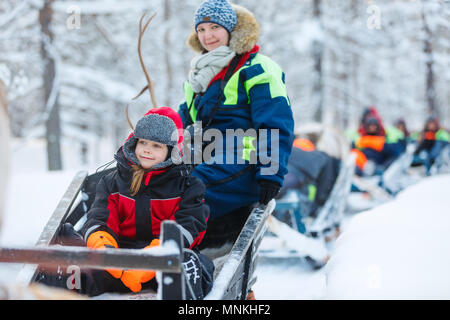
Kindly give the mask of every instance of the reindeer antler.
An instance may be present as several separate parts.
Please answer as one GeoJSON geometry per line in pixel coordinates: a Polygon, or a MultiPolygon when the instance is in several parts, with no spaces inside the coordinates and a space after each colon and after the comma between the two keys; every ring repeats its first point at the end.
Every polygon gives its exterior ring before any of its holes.
{"type": "Polygon", "coordinates": [[[155,17],[156,13],[148,19],[144,26],[142,26],[144,17],[145,17],[146,13],[145,13],[140,17],[139,28],[138,51],[139,58],[140,62],[148,83],[146,87],[143,88],[139,94],[135,97],[132,99],[134,100],[141,96],[148,88],[150,94],[150,98],[155,109],[158,105],[155,97],[154,88],[154,83],[151,78],[144,63],[141,51],[141,46],[142,38],[149,24],[152,20],[155,17]]]}
{"type": "Polygon", "coordinates": [[[134,125],[133,125],[129,116],[129,106],[127,103],[125,111],[126,115],[127,121],[131,129],[134,131],[134,125]]]}

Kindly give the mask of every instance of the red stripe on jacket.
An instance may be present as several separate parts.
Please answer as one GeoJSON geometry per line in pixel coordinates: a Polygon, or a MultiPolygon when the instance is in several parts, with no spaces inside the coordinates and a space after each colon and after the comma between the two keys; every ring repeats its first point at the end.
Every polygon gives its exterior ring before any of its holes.
{"type": "Polygon", "coordinates": [[[152,227],[152,232],[155,237],[159,237],[161,229],[161,225],[162,221],[167,220],[171,220],[175,221],[175,216],[174,218],[175,213],[179,208],[179,204],[181,200],[181,197],[170,199],[152,199],[150,202],[151,217],[152,227]]]}
{"type": "Polygon", "coordinates": [[[119,210],[118,212],[119,205],[118,207],[120,195],[117,193],[113,193],[115,194],[110,194],[108,197],[108,201],[107,210],[109,211],[109,215],[107,221],[107,225],[115,234],[119,235],[120,225],[119,210]]]}
{"type": "Polygon", "coordinates": [[[121,213],[120,220],[120,227],[119,236],[122,237],[132,238],[132,239],[136,237],[135,209],[135,200],[124,196],[120,194],[119,207],[119,212],[121,213]]]}
{"type": "Polygon", "coordinates": [[[110,213],[107,221],[107,225],[114,233],[120,237],[126,237],[134,239],[136,236],[135,211],[135,202],[133,199],[123,196],[118,193],[114,193],[116,194],[111,194],[108,198],[108,204],[107,208],[110,213]]]}
{"type": "MultiPolygon", "coordinates": [[[[192,249],[199,245],[202,241],[205,235],[206,231],[206,230],[199,232],[199,234],[197,238],[195,238],[193,242],[189,248],[190,249],[192,249]]],[[[209,219],[209,215],[206,219],[206,221],[207,223],[209,219]]]]}
{"type": "MultiPolygon", "coordinates": [[[[109,216],[107,222],[107,226],[116,234],[120,237],[124,237],[133,239],[136,238],[135,204],[135,200],[116,193],[110,195],[108,198],[108,204],[109,216]]],[[[154,237],[159,237],[161,230],[161,223],[165,220],[170,220],[175,221],[175,214],[178,210],[181,197],[170,199],[154,199],[150,200],[150,208],[152,232],[154,237]]],[[[201,240],[196,242],[200,243],[201,240]]]]}

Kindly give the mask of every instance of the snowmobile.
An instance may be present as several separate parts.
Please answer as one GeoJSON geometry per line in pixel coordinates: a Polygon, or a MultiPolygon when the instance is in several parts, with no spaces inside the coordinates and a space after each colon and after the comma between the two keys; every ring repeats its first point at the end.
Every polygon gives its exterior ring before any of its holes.
{"type": "MultiPolygon", "coordinates": [[[[181,232],[175,221],[164,221],[162,225],[161,238],[162,246],[146,250],[116,249],[93,250],[86,247],[74,246],[60,246],[61,238],[68,228],[78,231],[84,223],[88,211],[94,200],[97,183],[103,175],[108,174],[112,169],[106,169],[90,175],[86,172],[79,172],[72,181],[43,230],[35,246],[30,248],[0,248],[0,263],[21,263],[25,264],[19,274],[17,282],[21,284],[30,285],[38,281],[39,273],[48,266],[76,273],[76,269],[85,267],[97,269],[104,269],[108,268],[157,270],[158,292],[151,291],[134,294],[104,294],[93,299],[134,299],[138,296],[142,299],[179,300],[193,299],[192,289],[185,278],[190,276],[186,266],[182,263],[184,251],[181,232]]],[[[242,229],[230,250],[220,259],[214,259],[216,270],[212,289],[204,300],[245,300],[256,280],[254,274],[259,246],[267,228],[267,220],[276,205],[273,199],[267,206],[257,205],[252,208],[242,229]]]]}

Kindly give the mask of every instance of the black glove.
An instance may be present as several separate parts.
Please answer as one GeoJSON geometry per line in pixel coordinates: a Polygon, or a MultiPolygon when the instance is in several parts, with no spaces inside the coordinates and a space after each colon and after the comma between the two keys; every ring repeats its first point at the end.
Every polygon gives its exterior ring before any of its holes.
{"type": "Polygon", "coordinates": [[[271,181],[267,180],[261,180],[259,181],[260,189],[260,197],[259,202],[262,204],[266,205],[270,202],[269,201],[276,197],[280,190],[281,186],[276,182],[271,181]]]}

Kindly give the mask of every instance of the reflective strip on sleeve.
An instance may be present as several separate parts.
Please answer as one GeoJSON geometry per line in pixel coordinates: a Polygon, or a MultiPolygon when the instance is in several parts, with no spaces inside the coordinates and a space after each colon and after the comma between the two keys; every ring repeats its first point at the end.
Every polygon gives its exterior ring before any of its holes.
{"type": "Polygon", "coordinates": [[[86,231],[84,238],[85,242],[87,242],[87,240],[92,232],[96,229],[100,227],[102,225],[95,225],[91,227],[86,231]]]}
{"type": "Polygon", "coordinates": [[[193,242],[194,241],[193,237],[189,231],[184,228],[180,225],[179,226],[180,230],[184,237],[185,237],[189,244],[189,247],[193,242]]]}

